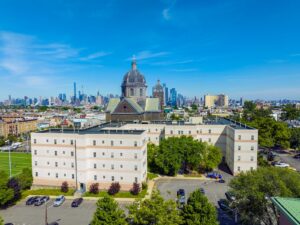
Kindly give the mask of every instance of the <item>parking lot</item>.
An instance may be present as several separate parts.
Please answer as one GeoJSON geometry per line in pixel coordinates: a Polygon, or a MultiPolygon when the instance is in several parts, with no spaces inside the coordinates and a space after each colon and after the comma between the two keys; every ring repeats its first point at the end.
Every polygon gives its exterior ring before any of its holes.
{"type": "MultiPolygon", "coordinates": [[[[48,223],[56,221],[61,225],[88,225],[92,219],[94,213],[96,209],[96,201],[92,200],[84,200],[81,205],[77,208],[72,208],[71,205],[72,200],[66,200],[61,206],[57,207],[52,207],[53,200],[50,200],[48,204],[48,223]]],[[[45,205],[39,206],[25,206],[25,200],[23,200],[16,205],[5,210],[1,210],[0,213],[6,223],[10,222],[16,225],[41,225],[45,224],[45,205]]],[[[120,206],[121,208],[125,209],[125,206],[129,203],[121,203],[120,206]]]]}

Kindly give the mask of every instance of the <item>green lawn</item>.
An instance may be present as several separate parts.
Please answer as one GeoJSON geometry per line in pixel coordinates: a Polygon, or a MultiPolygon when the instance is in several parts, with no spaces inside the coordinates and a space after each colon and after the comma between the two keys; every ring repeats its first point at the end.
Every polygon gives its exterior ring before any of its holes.
{"type": "MultiPolygon", "coordinates": [[[[31,154],[27,153],[18,153],[13,152],[11,155],[12,174],[13,176],[16,175],[21,172],[23,168],[31,168],[31,154]]],[[[6,153],[0,152],[0,170],[3,170],[9,174],[9,153],[6,153]]]]}

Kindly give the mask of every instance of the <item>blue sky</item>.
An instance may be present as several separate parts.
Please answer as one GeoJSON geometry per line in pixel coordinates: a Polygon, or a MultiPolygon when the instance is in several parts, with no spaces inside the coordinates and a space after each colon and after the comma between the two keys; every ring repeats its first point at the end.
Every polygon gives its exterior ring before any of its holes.
{"type": "Polygon", "coordinates": [[[131,56],[136,55],[139,70],[146,76],[149,94],[157,79],[167,83],[168,87],[174,87],[181,93],[187,96],[202,96],[206,93],[214,94],[225,93],[232,98],[238,98],[242,96],[247,99],[276,99],[281,98],[300,99],[300,0],[186,0],[118,0],[86,0],[82,1],[74,0],[67,1],[59,0],[29,0],[25,1],[13,0],[0,0],[0,99],[6,99],[10,93],[13,97],[34,96],[55,96],[64,91],[68,96],[72,93],[73,80],[88,94],[95,94],[99,90],[101,94],[113,93],[119,94],[123,75],[129,70],[131,56]]]}

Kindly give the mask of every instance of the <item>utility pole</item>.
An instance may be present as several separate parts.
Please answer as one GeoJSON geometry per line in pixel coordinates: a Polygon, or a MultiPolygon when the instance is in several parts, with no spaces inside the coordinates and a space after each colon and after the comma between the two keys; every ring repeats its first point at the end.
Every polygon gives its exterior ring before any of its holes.
{"type": "Polygon", "coordinates": [[[47,208],[48,202],[46,202],[45,207],[45,225],[48,225],[48,221],[47,223],[48,218],[46,217],[48,217],[47,214],[47,208]]]}
{"type": "Polygon", "coordinates": [[[12,168],[11,163],[11,149],[9,145],[9,140],[6,140],[8,141],[4,142],[8,144],[7,146],[9,151],[9,176],[11,179],[12,175],[12,171],[11,173],[12,168]]]}

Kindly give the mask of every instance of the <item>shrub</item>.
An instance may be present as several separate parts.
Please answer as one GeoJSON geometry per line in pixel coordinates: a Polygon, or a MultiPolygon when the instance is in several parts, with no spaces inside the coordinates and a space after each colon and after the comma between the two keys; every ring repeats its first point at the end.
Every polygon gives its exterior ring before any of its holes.
{"type": "Polygon", "coordinates": [[[131,194],[136,195],[138,195],[141,189],[139,184],[137,183],[133,183],[133,186],[131,190],[130,189],[131,194]]]}
{"type": "Polygon", "coordinates": [[[108,191],[108,194],[113,195],[117,194],[120,190],[120,186],[119,182],[115,182],[113,183],[112,183],[108,191]]]}
{"type": "Polygon", "coordinates": [[[22,190],[30,189],[30,188],[32,184],[33,179],[32,177],[32,173],[31,169],[27,168],[24,168],[20,174],[15,177],[17,178],[19,183],[22,190]]]}
{"type": "Polygon", "coordinates": [[[68,182],[66,181],[64,181],[61,186],[61,192],[67,193],[69,190],[68,182]]]}
{"type": "Polygon", "coordinates": [[[142,188],[143,190],[148,188],[148,186],[147,182],[142,182],[142,188]]]}
{"type": "Polygon", "coordinates": [[[21,188],[19,183],[17,179],[13,177],[9,179],[7,185],[7,187],[12,189],[14,193],[14,197],[13,197],[12,201],[18,200],[21,196],[21,188]]]}
{"type": "Polygon", "coordinates": [[[89,192],[94,194],[98,194],[99,192],[99,183],[94,183],[90,185],[89,192]]]}

